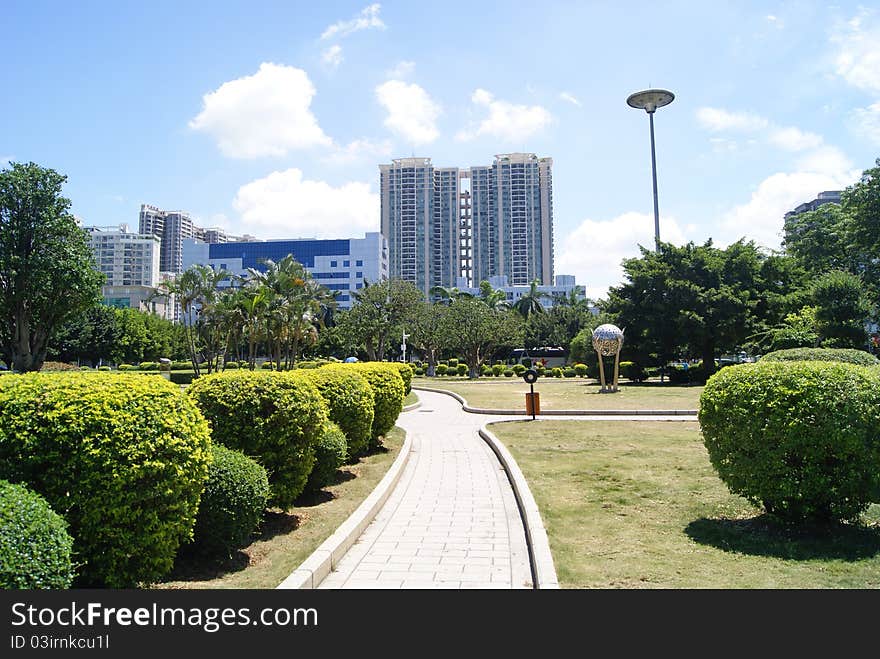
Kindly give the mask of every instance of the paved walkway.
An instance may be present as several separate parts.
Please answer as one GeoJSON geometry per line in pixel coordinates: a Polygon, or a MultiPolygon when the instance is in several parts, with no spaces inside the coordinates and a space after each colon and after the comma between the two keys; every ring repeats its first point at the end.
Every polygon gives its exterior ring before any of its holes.
{"type": "MultiPolygon", "coordinates": [[[[496,456],[478,434],[478,429],[487,423],[509,420],[527,420],[524,416],[503,416],[466,413],[459,402],[446,394],[419,390],[418,395],[422,405],[415,410],[401,414],[397,423],[413,438],[412,452],[399,482],[388,500],[362,535],[318,587],[375,589],[380,588],[532,588],[532,576],[524,528],[510,482],[496,456]]],[[[581,416],[577,417],[557,416],[553,420],[570,419],[612,421],[607,417],[581,416]]],[[[644,417],[621,416],[617,420],[650,420],[644,417]]],[[[683,417],[652,417],[680,421],[683,417]]]]}

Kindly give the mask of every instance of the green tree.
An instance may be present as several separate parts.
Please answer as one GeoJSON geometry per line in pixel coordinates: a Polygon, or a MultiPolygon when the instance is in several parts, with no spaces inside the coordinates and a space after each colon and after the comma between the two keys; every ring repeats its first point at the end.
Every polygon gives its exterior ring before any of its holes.
{"type": "Polygon", "coordinates": [[[515,313],[508,311],[494,311],[481,301],[474,299],[460,299],[448,307],[443,326],[447,346],[462,355],[469,369],[469,378],[479,377],[481,365],[499,348],[518,346],[522,341],[523,334],[522,321],[515,313]]]}
{"type": "Polygon", "coordinates": [[[480,292],[479,297],[484,303],[492,309],[498,311],[510,308],[510,303],[507,299],[506,293],[501,289],[494,289],[488,281],[484,280],[479,283],[480,292]]]}
{"type": "Polygon", "coordinates": [[[828,347],[865,349],[867,341],[867,334],[865,324],[870,312],[870,305],[861,278],[846,271],[833,271],[820,276],[813,285],[812,294],[816,308],[815,315],[822,346],[828,347]]]}
{"type": "Polygon", "coordinates": [[[359,291],[353,293],[356,303],[340,320],[338,326],[346,338],[345,342],[351,346],[362,346],[370,361],[383,360],[393,337],[399,336],[405,323],[410,320],[414,310],[424,298],[422,292],[411,283],[401,280],[393,279],[367,285],[359,291]]]}
{"type": "Polygon", "coordinates": [[[529,291],[523,294],[512,306],[524,319],[528,319],[532,314],[544,313],[545,309],[541,303],[541,299],[548,297],[547,293],[538,290],[540,283],[538,279],[534,279],[530,284],[529,291]]]}
{"type": "Polygon", "coordinates": [[[434,377],[439,352],[447,342],[445,322],[448,309],[444,304],[431,304],[424,301],[417,306],[409,321],[408,325],[411,344],[424,355],[427,361],[426,376],[434,377]]]}
{"type": "Polygon", "coordinates": [[[52,334],[68,319],[97,303],[104,276],[95,269],[93,255],[86,236],[70,212],[70,201],[61,194],[66,177],[54,171],[32,163],[25,164],[11,163],[9,168],[0,170],[0,348],[3,357],[15,371],[35,371],[42,367],[52,334]]]}

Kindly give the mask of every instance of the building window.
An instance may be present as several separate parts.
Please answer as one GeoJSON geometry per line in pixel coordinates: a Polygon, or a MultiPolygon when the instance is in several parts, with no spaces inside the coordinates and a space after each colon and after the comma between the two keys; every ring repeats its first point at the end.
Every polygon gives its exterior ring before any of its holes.
{"type": "Polygon", "coordinates": [[[359,271],[356,272],[356,277],[359,278],[363,278],[363,272],[359,271]]]}
{"type": "Polygon", "coordinates": [[[363,285],[362,283],[357,283],[356,285],[356,289],[362,289],[363,285]]]}
{"type": "Polygon", "coordinates": [[[358,267],[362,267],[363,265],[363,261],[361,260],[356,260],[356,266],[358,267]]]}
{"type": "Polygon", "coordinates": [[[338,262],[334,260],[335,261],[330,261],[330,267],[333,268],[337,267],[338,262]]]}
{"type": "Polygon", "coordinates": [[[345,260],[344,262],[343,260],[343,267],[350,267],[350,262],[349,260],[345,260]]]}

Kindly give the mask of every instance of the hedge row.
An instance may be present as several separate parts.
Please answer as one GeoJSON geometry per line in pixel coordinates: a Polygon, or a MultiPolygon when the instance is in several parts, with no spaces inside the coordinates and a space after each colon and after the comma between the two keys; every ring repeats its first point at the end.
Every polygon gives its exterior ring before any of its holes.
{"type": "Polygon", "coordinates": [[[730,490],[765,508],[770,514],[792,521],[856,520],[871,502],[880,501],[880,371],[851,364],[813,361],[791,362],[762,362],[732,366],[720,370],[708,380],[701,396],[699,418],[711,462],[730,490]]]}
{"type": "Polygon", "coordinates": [[[393,427],[402,409],[405,396],[405,386],[399,370],[393,363],[379,362],[357,362],[340,366],[360,374],[367,380],[373,390],[374,396],[374,416],[371,437],[371,447],[379,446],[381,437],[387,434],[393,427]]]}
{"type": "Polygon", "coordinates": [[[794,348],[770,352],[763,356],[760,361],[765,362],[794,361],[823,361],[848,363],[866,366],[875,366],[880,364],[880,360],[870,353],[861,350],[851,349],[821,348],[794,348]]]}
{"type": "Polygon", "coordinates": [[[341,428],[347,438],[348,452],[351,458],[361,455],[367,451],[370,446],[374,416],[374,395],[372,387],[362,375],[343,365],[329,365],[316,369],[309,369],[304,371],[317,387],[329,409],[329,418],[341,428]]]}
{"type": "Polygon", "coordinates": [[[107,585],[113,587],[129,587],[163,576],[171,567],[179,545],[190,538],[209,463],[209,428],[202,414],[178,388],[162,378],[146,378],[138,375],[74,372],[26,374],[0,379],[0,478],[26,484],[44,498],[69,523],[77,559],[82,562],[79,572],[79,585],[107,585]]]}

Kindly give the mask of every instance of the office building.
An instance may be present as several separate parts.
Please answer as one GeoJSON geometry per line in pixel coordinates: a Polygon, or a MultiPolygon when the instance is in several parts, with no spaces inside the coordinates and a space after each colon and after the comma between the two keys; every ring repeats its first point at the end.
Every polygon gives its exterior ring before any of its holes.
{"type": "Polygon", "coordinates": [[[841,191],[826,191],[819,193],[814,200],[800,204],[794,209],[786,213],[784,217],[787,219],[792,216],[815,210],[821,206],[828,203],[832,203],[841,204],[841,191]]]}
{"type": "Polygon", "coordinates": [[[535,279],[548,286],[553,283],[552,159],[525,153],[496,154],[494,164],[463,169],[434,167],[430,158],[402,158],[380,166],[381,232],[388,237],[390,277],[411,281],[426,294],[435,286],[452,287],[463,277],[472,287],[493,276],[506,276],[512,286],[525,286],[535,279]]]}
{"type": "MultiPolygon", "coordinates": [[[[562,298],[567,298],[574,290],[578,299],[582,300],[586,299],[583,287],[577,285],[573,275],[557,275],[553,285],[538,285],[537,291],[546,295],[538,300],[545,309],[550,309],[562,298]]],[[[517,302],[520,298],[531,290],[531,285],[511,285],[506,275],[495,275],[484,279],[496,290],[502,290],[505,294],[507,301],[512,305],[517,302]]],[[[457,287],[461,292],[468,293],[476,297],[480,296],[480,290],[478,286],[469,286],[467,280],[463,277],[457,281],[457,287]]],[[[593,312],[598,314],[598,308],[593,312]]]]}
{"type": "Polygon", "coordinates": [[[362,289],[365,284],[387,279],[389,270],[387,242],[379,232],[366,233],[364,239],[342,239],[328,240],[300,239],[245,242],[208,243],[191,238],[183,241],[182,266],[184,270],[195,264],[207,265],[216,270],[222,269],[234,276],[223,282],[222,286],[236,285],[239,277],[248,277],[248,267],[264,271],[266,259],[278,262],[289,254],[303,265],[316,281],[329,289],[337,292],[338,309],[346,309],[351,307],[353,300],[352,293],[362,289]]]}

